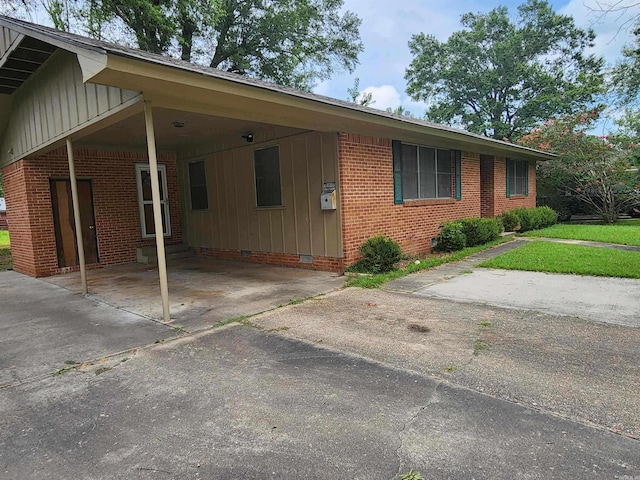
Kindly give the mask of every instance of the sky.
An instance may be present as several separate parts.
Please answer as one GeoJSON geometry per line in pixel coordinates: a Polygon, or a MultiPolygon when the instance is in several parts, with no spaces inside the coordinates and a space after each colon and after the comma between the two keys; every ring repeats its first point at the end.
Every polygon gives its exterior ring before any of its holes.
{"type": "MultiPolygon", "coordinates": [[[[344,0],[346,9],[356,13],[362,20],[360,31],[365,50],[360,56],[360,63],[353,74],[340,74],[316,86],[313,92],[335,98],[348,99],[347,89],[352,86],[356,77],[360,79],[360,90],[373,95],[375,102],[371,107],[383,109],[402,106],[416,116],[422,117],[426,110],[426,105],[411,100],[406,93],[405,71],[412,59],[408,46],[411,36],[418,33],[433,34],[439,41],[446,41],[452,33],[461,29],[460,20],[461,15],[468,12],[487,12],[501,5],[507,7],[510,13],[516,14],[518,6],[525,1],[499,0],[448,0],[444,2],[436,0],[344,0]]],[[[623,45],[631,43],[633,24],[630,20],[636,15],[640,15],[640,6],[631,6],[628,10],[604,15],[598,11],[608,4],[633,5],[638,0],[550,0],[551,4],[557,12],[573,16],[577,26],[584,28],[593,28],[597,35],[593,53],[603,55],[608,63],[614,64],[619,58],[623,45]]]]}

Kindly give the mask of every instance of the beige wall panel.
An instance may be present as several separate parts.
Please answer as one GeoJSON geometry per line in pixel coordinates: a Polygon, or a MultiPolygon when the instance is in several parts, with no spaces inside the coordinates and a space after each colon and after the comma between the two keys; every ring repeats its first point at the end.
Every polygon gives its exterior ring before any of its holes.
{"type": "MultiPolygon", "coordinates": [[[[337,135],[313,132],[277,139],[258,145],[252,144],[199,157],[205,159],[210,212],[206,215],[188,210],[188,159],[182,156],[183,175],[182,188],[189,244],[194,247],[203,246],[221,249],[247,250],[322,256],[342,256],[338,213],[334,212],[323,212],[320,207],[320,194],[324,181],[337,181],[337,135]],[[255,208],[254,166],[253,161],[254,150],[277,144],[280,150],[280,167],[283,201],[283,208],[255,208]]],[[[272,135],[279,130],[275,128],[267,136],[272,135]]]]}
{"type": "Polygon", "coordinates": [[[311,247],[311,227],[309,207],[310,208],[308,189],[309,182],[307,164],[306,136],[299,136],[291,139],[290,145],[290,149],[285,149],[281,154],[281,161],[290,162],[292,166],[292,184],[295,202],[295,220],[297,228],[298,238],[298,249],[300,254],[312,254],[311,247]]]}
{"type": "Polygon", "coordinates": [[[323,188],[323,182],[322,143],[322,139],[320,135],[306,136],[307,146],[306,144],[307,156],[308,182],[309,185],[308,194],[310,221],[312,226],[311,231],[311,250],[313,255],[326,256],[324,222],[325,212],[316,206],[320,205],[320,198],[323,188]],[[322,228],[316,226],[321,224],[322,228]]]}
{"type": "MultiPolygon", "coordinates": [[[[298,234],[295,213],[295,202],[293,184],[292,180],[293,174],[293,166],[291,160],[285,162],[281,156],[280,165],[282,180],[282,186],[283,204],[285,208],[282,212],[283,221],[286,227],[284,230],[284,248],[286,253],[296,253],[299,251],[298,246],[298,234]]],[[[285,149],[289,149],[289,141],[279,143],[281,151],[285,149]]]]}
{"type": "Polygon", "coordinates": [[[0,152],[2,162],[14,161],[39,148],[63,138],[69,132],[91,122],[117,108],[125,101],[138,96],[137,92],[123,91],[118,94],[118,89],[104,87],[82,82],[82,74],[75,55],[59,50],[13,94],[11,109],[11,121],[7,126],[0,141],[2,145],[0,152]],[[12,156],[6,156],[9,150],[13,150],[12,156]]]}
{"type": "Polygon", "coordinates": [[[225,195],[224,199],[226,204],[227,216],[226,230],[228,234],[228,248],[238,248],[239,242],[239,237],[238,233],[239,225],[239,220],[236,196],[235,169],[235,161],[239,152],[231,151],[224,154],[224,178],[225,184],[224,189],[225,195]]]}
{"type": "MultiPolygon", "coordinates": [[[[338,182],[339,178],[336,138],[336,134],[332,133],[322,133],[321,138],[322,164],[323,178],[325,182],[336,182],[337,188],[337,193],[336,197],[338,203],[340,198],[339,192],[340,186],[338,182]]],[[[338,209],[334,211],[323,211],[326,255],[334,257],[342,256],[341,223],[339,213],[339,204],[338,209]]]]}
{"type": "Polygon", "coordinates": [[[259,251],[271,251],[271,221],[270,217],[271,211],[266,209],[258,209],[258,220],[259,232],[260,246],[259,251]]]}

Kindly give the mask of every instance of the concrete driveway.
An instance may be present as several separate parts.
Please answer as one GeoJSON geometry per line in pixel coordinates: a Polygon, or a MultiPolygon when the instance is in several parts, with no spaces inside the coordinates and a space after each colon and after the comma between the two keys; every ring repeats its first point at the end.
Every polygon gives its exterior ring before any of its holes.
{"type": "Polygon", "coordinates": [[[620,478],[624,475],[640,475],[637,441],[380,364],[242,326],[232,326],[168,342],[117,358],[97,376],[96,365],[0,391],[0,471],[4,478],[37,479],[66,478],[101,479],[225,479],[342,478],[365,479],[393,479],[413,468],[434,479],[513,479],[620,478]]]}

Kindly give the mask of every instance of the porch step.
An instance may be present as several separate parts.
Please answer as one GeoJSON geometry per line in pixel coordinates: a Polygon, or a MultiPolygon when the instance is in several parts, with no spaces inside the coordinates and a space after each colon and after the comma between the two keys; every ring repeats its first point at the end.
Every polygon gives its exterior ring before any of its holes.
{"type": "MultiPolygon", "coordinates": [[[[191,257],[195,255],[195,253],[189,249],[188,245],[184,244],[179,244],[175,245],[169,245],[165,246],[166,260],[173,260],[191,257]]],[[[148,265],[157,265],[157,257],[156,248],[153,244],[152,246],[146,246],[137,248],[137,263],[148,265]]]]}

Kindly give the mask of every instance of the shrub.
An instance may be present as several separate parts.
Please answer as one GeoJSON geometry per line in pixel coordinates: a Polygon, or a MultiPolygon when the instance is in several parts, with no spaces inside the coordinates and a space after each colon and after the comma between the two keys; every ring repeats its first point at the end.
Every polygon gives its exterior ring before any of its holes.
{"type": "Polygon", "coordinates": [[[510,232],[517,231],[520,227],[520,221],[519,217],[514,210],[510,211],[504,212],[501,218],[505,231],[510,232]]]}
{"type": "Polygon", "coordinates": [[[367,272],[376,274],[391,271],[396,263],[402,258],[402,253],[399,244],[393,240],[380,234],[370,238],[360,247],[360,252],[363,257],[362,261],[360,262],[362,266],[367,272]]]}
{"type": "Polygon", "coordinates": [[[554,225],[558,222],[558,213],[550,207],[546,206],[542,206],[535,209],[539,212],[540,218],[540,228],[548,227],[554,225]]]}
{"type": "Polygon", "coordinates": [[[435,247],[437,251],[449,252],[461,250],[466,247],[466,238],[463,229],[462,223],[453,221],[451,222],[447,222],[441,225],[441,230],[437,237],[437,243],[435,247]]]}
{"type": "Polygon", "coordinates": [[[533,209],[518,208],[518,209],[512,211],[519,217],[520,229],[521,232],[524,232],[540,228],[541,221],[541,217],[539,212],[535,208],[533,209]]]}
{"type": "Polygon", "coordinates": [[[497,238],[502,231],[502,223],[497,218],[467,218],[460,221],[462,225],[462,230],[466,238],[466,246],[470,247],[484,244],[497,238]]]}

